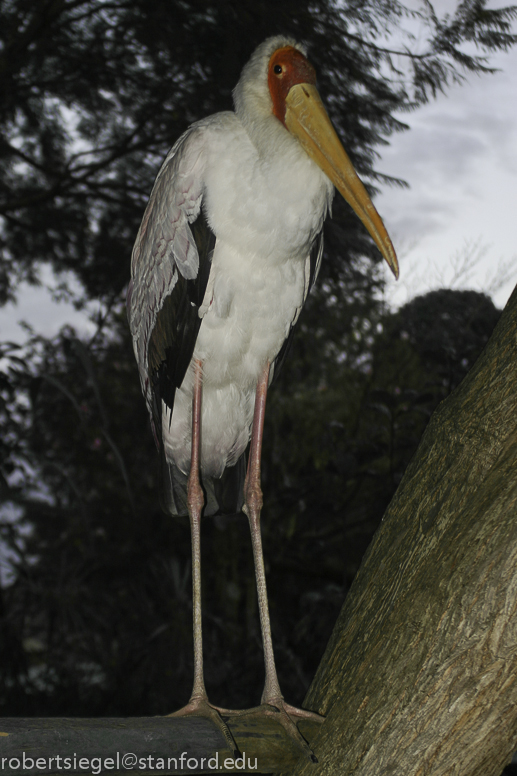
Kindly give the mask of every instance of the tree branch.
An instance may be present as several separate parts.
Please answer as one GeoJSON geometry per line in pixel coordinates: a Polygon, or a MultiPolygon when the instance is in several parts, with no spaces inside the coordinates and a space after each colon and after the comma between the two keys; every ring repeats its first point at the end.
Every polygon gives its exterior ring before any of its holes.
{"type": "MultiPolygon", "coordinates": [[[[172,718],[168,717],[76,719],[23,719],[5,718],[0,721],[0,763],[4,774],[17,774],[21,772],[54,773],[92,772],[95,765],[91,763],[92,758],[102,758],[102,773],[173,774],[215,770],[221,773],[241,771],[263,773],[277,772],[283,769],[291,770],[303,754],[279,723],[267,718],[255,718],[251,716],[230,718],[229,725],[240,750],[239,758],[245,757],[245,769],[236,762],[221,733],[210,720],[199,718],[172,718]],[[34,760],[44,758],[44,763],[23,768],[21,763],[17,765],[16,758],[22,759],[23,753],[34,760]],[[129,760],[123,760],[125,754],[137,757],[132,768],[129,760]],[[186,764],[189,758],[195,759],[199,767],[193,767],[186,764]],[[81,758],[88,758],[89,767],[79,763],[81,758]],[[104,766],[107,758],[113,761],[104,766]]],[[[300,724],[303,734],[311,741],[319,725],[306,721],[300,724]]]]}

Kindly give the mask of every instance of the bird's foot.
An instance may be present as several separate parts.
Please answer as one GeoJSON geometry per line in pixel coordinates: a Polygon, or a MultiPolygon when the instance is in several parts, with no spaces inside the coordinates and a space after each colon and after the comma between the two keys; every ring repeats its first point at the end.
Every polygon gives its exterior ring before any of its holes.
{"type": "Polygon", "coordinates": [[[224,714],[239,716],[249,715],[266,716],[273,718],[281,724],[289,735],[312,763],[317,763],[318,761],[314,753],[307,742],[298,729],[298,721],[307,720],[323,724],[325,717],[311,711],[300,709],[289,704],[288,705],[281,696],[263,701],[260,706],[248,710],[236,711],[229,711],[221,710],[224,714]]]}
{"type": "Polygon", "coordinates": [[[191,698],[187,705],[177,711],[166,716],[171,717],[184,717],[188,716],[203,717],[212,721],[221,732],[234,758],[239,755],[239,750],[233,736],[226,723],[223,719],[222,714],[230,714],[233,712],[228,712],[211,704],[206,696],[196,696],[191,698]]]}

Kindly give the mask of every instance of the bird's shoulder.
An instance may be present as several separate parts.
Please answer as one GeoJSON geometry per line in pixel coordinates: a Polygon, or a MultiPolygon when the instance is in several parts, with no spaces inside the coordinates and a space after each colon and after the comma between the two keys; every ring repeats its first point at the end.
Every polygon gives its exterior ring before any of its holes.
{"type": "Polygon", "coordinates": [[[182,134],[167,154],[156,177],[134,246],[132,258],[132,272],[134,277],[140,271],[148,269],[154,255],[159,259],[163,254],[164,246],[175,244],[174,257],[180,271],[186,278],[195,278],[197,267],[194,246],[185,237],[185,227],[197,219],[202,203],[206,185],[207,164],[223,149],[227,149],[233,138],[246,135],[241,123],[233,112],[228,111],[215,114],[194,123],[182,134]]]}
{"type": "Polygon", "coordinates": [[[206,164],[214,154],[218,154],[221,148],[227,148],[233,139],[248,137],[247,133],[242,123],[235,113],[231,111],[224,111],[209,116],[192,123],[174,144],[166,156],[158,173],[155,183],[155,188],[163,177],[169,178],[179,173],[183,174],[190,171],[198,176],[202,177],[206,164]]]}
{"type": "MultiPolygon", "coordinates": [[[[205,172],[211,139],[229,119],[223,113],[195,123],[181,136],[168,153],[157,175],[136,240],[132,256],[132,275],[127,294],[127,311],[143,385],[150,405],[153,401],[148,380],[155,381],[158,374],[160,384],[158,393],[172,409],[175,388],[180,385],[191,357],[200,322],[199,309],[205,293],[216,238],[204,216],[202,206],[205,183],[205,172]]],[[[155,415],[159,414],[159,403],[155,415]]]]}

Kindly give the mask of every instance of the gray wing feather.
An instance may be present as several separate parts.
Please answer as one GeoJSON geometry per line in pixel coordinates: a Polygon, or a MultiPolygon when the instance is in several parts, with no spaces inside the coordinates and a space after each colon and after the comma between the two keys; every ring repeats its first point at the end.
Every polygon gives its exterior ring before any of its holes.
{"type": "Polygon", "coordinates": [[[127,296],[127,311],[142,388],[149,410],[151,410],[152,397],[148,366],[148,351],[149,343],[157,318],[166,298],[171,294],[178,280],[178,273],[188,280],[196,278],[199,268],[199,258],[196,244],[189,225],[199,214],[203,197],[205,157],[203,151],[206,135],[204,127],[194,126],[184,133],[169,152],[157,176],[134,246],[131,263],[131,279],[127,296]]]}

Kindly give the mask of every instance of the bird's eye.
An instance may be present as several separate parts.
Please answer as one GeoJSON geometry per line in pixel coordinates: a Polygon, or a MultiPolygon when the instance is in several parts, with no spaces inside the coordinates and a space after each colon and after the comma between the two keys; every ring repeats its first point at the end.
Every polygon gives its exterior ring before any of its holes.
{"type": "Polygon", "coordinates": [[[274,66],[274,73],[278,75],[280,75],[283,71],[283,69],[281,65],[278,64],[274,66]]]}

